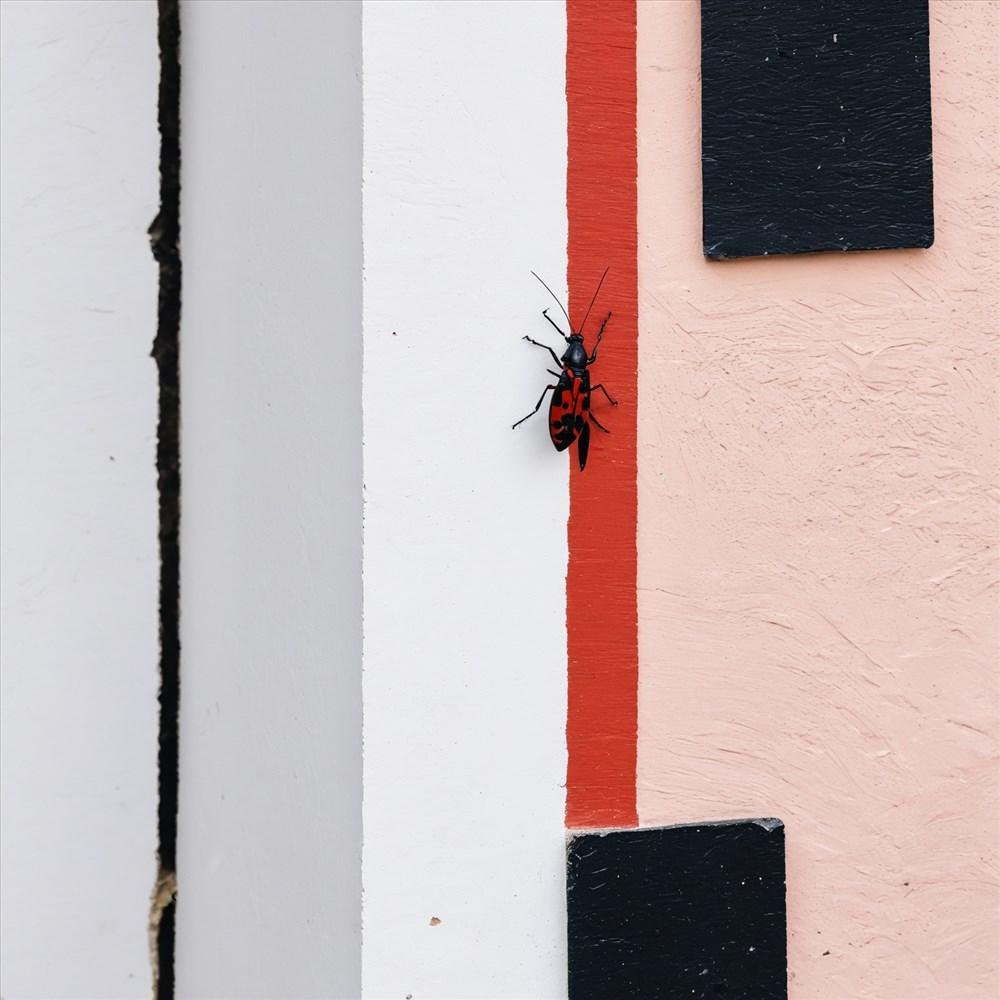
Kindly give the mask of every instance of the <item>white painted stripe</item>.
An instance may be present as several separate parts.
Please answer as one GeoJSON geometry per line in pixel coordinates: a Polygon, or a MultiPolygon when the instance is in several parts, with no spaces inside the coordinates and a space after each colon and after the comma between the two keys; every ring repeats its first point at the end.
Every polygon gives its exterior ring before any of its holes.
{"type": "Polygon", "coordinates": [[[364,9],[365,474],[364,653],[365,748],[363,984],[366,998],[543,998],[565,995],[564,943],[565,613],[567,462],[551,448],[542,416],[512,431],[511,424],[530,410],[548,381],[552,358],[521,340],[523,334],[555,341],[539,312],[550,303],[528,271],[538,270],[561,295],[565,289],[565,15],[563,3],[406,3],[368,3],[364,9]]]}

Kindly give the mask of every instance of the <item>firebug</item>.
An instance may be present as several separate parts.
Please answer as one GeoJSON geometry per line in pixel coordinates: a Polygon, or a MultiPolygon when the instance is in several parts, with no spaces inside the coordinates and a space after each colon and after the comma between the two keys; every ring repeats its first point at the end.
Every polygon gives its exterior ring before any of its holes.
{"type": "Polygon", "coordinates": [[[576,440],[580,471],[584,470],[589,450],[590,424],[594,424],[605,433],[610,433],[598,420],[591,410],[591,392],[600,389],[613,407],[618,405],[601,383],[591,386],[589,368],[597,359],[598,349],[605,328],[612,315],[609,311],[601,324],[592,353],[588,356],[584,343],[584,329],[608,270],[604,271],[578,333],[574,330],[569,314],[552,291],[536,273],[531,272],[549,293],[559,306],[570,328],[570,334],[564,333],[548,314],[548,308],[542,314],[568,345],[560,359],[552,348],[527,336],[522,339],[549,351],[560,371],[547,370],[559,380],[546,386],[534,410],[513,425],[512,429],[517,427],[540,409],[547,393],[552,390],[549,412],[549,432],[554,448],[562,453],[576,440]]]}

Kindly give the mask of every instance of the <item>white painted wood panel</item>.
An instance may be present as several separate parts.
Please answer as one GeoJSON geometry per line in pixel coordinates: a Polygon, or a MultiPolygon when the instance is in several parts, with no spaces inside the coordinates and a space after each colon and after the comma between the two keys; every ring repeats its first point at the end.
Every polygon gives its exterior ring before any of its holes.
{"type": "Polygon", "coordinates": [[[158,271],[145,233],[158,208],[157,9],[153,0],[83,0],[42,3],[7,0],[0,9],[2,183],[2,444],[2,673],[0,677],[0,758],[2,762],[0,937],[2,948],[0,992],[7,1000],[147,997],[151,978],[147,932],[149,898],[156,872],[158,581],[156,462],[157,375],[150,351],[156,331],[158,271]]]}

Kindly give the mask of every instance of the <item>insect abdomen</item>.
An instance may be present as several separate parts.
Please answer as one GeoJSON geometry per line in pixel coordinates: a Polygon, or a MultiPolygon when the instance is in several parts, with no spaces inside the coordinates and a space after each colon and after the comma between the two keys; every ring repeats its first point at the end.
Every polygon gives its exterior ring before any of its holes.
{"type": "Polygon", "coordinates": [[[553,393],[549,414],[549,422],[550,436],[554,446],[559,452],[567,449],[579,435],[586,421],[585,404],[587,394],[581,392],[581,380],[564,373],[553,393]]]}

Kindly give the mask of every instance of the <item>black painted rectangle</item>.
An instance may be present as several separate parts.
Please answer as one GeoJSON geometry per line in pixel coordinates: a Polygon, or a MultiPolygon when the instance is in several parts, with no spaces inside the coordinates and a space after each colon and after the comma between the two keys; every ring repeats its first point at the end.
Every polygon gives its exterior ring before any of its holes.
{"type": "Polygon", "coordinates": [[[712,259],[815,251],[929,247],[934,237],[932,177],[928,1],[921,0],[702,0],[702,141],[704,254],[712,259]]]}
{"type": "Polygon", "coordinates": [[[787,999],[784,828],[775,818],[574,835],[568,846],[567,876],[569,1000],[660,1000],[783,1000],[787,999]]]}

